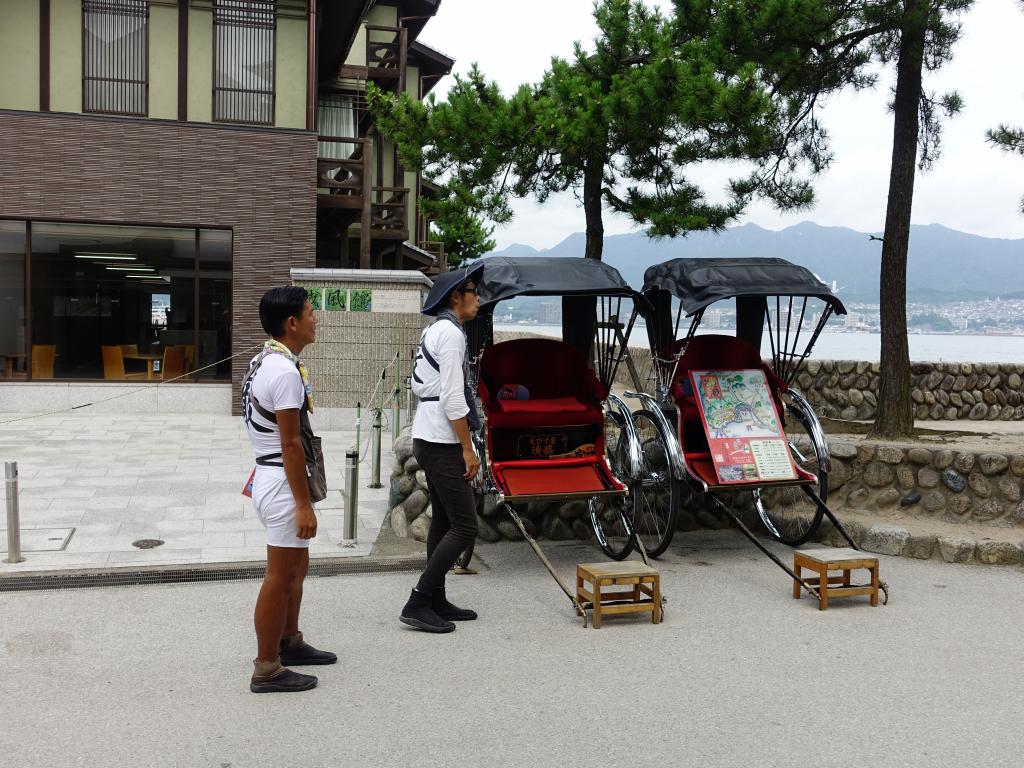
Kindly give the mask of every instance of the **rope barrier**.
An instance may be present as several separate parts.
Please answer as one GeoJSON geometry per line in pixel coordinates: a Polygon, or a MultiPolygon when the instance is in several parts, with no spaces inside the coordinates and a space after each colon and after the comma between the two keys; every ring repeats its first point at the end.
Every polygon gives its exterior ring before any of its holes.
{"type": "Polygon", "coordinates": [[[260,348],[264,345],[260,344],[245,349],[230,356],[214,362],[200,368],[194,369],[174,378],[152,383],[141,383],[135,386],[129,391],[91,402],[77,405],[42,413],[32,414],[0,422],[0,427],[13,423],[70,412],[98,405],[122,398],[134,395],[140,392],[159,387],[191,376],[229,361],[237,357],[249,354],[260,348]]]}

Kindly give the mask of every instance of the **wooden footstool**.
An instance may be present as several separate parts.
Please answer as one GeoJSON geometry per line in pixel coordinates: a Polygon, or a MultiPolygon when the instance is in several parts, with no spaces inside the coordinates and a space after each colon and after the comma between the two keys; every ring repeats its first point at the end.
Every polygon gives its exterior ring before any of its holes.
{"type": "MultiPolygon", "coordinates": [[[[814,550],[797,550],[794,554],[794,573],[802,579],[802,570],[807,569],[817,574],[817,580],[810,578],[805,580],[810,585],[817,588],[820,595],[819,610],[827,610],[830,598],[850,596],[869,595],[871,607],[878,606],[879,576],[878,572],[879,566],[878,559],[867,553],[848,548],[827,548],[814,550]],[[865,568],[870,574],[870,585],[858,586],[851,586],[851,571],[865,568]],[[838,575],[828,575],[838,570],[838,575]]],[[[799,581],[793,580],[793,597],[800,599],[802,586],[799,581]]]]}
{"type": "Polygon", "coordinates": [[[582,604],[590,604],[593,610],[593,628],[601,628],[601,615],[650,612],[654,625],[662,621],[662,602],[660,588],[660,574],[656,569],[636,561],[581,563],[577,568],[576,588],[577,600],[582,604]],[[624,589],[605,590],[609,587],[629,587],[624,589]],[[590,583],[592,591],[587,590],[585,583],[590,583]]]}

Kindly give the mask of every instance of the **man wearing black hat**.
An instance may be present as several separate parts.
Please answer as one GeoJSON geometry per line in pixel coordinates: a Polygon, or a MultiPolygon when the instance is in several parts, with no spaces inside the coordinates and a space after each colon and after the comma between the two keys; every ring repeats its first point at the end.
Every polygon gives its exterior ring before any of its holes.
{"type": "Polygon", "coordinates": [[[463,324],[476,317],[479,307],[477,284],[483,270],[483,264],[439,275],[425,302],[422,313],[437,317],[423,332],[413,371],[412,387],[420,402],[412,426],[414,455],[426,475],[432,515],[427,544],[427,565],[400,616],[401,622],[420,630],[439,633],[454,631],[454,622],[477,619],[476,612],[455,607],[446,598],[445,577],[463,551],[475,541],[478,530],[475,499],[469,484],[479,470],[480,461],[473,447],[470,432],[480,428],[474,398],[469,386],[467,340],[463,324]]]}

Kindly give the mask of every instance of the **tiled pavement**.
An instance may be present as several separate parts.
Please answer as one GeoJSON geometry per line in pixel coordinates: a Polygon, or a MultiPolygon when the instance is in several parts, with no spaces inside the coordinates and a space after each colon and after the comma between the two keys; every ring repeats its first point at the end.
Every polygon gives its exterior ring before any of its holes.
{"type": "MultiPolygon", "coordinates": [[[[2,423],[20,416],[0,416],[0,461],[19,462],[19,498],[24,562],[16,565],[0,562],[0,575],[17,571],[125,567],[143,564],[191,564],[253,560],[265,558],[265,535],[248,498],[241,496],[241,489],[253,467],[252,453],[240,417],[193,415],[88,414],[81,412],[2,423]],[[134,547],[131,542],[148,538],[164,540],[163,546],[145,551],[134,547]],[[75,530],[63,551],[31,551],[60,545],[59,539],[70,527],[75,530]]],[[[391,465],[390,437],[385,433],[382,463],[383,489],[369,489],[370,457],[366,450],[360,468],[358,547],[340,547],[343,528],[343,453],[354,445],[354,428],[347,431],[321,431],[327,463],[328,498],[317,505],[320,528],[310,547],[311,557],[368,556],[387,511],[387,482],[391,465]]],[[[6,538],[0,533],[0,560],[6,558],[6,538]]]]}

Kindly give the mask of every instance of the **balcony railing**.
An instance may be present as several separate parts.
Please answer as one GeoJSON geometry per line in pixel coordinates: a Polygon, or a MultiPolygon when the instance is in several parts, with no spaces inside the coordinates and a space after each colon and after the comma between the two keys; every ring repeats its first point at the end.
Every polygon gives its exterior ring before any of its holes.
{"type": "Polygon", "coordinates": [[[408,226],[408,197],[410,190],[407,188],[378,186],[373,188],[373,198],[371,204],[371,229],[375,231],[401,233],[407,232],[408,226]]]}
{"type": "Polygon", "coordinates": [[[362,207],[362,198],[366,195],[370,171],[369,166],[370,159],[369,140],[364,138],[321,136],[317,138],[320,146],[317,161],[317,189],[326,189],[329,196],[343,198],[331,201],[340,207],[362,207]],[[356,146],[349,157],[333,157],[330,155],[345,154],[345,151],[335,151],[330,148],[345,146],[344,145],[356,146]]]}
{"type": "Polygon", "coordinates": [[[397,73],[404,69],[407,31],[403,28],[386,26],[366,25],[366,65],[369,75],[380,74],[382,69],[397,73]]]}
{"type": "Polygon", "coordinates": [[[432,267],[426,271],[431,274],[435,274],[448,271],[447,256],[444,249],[444,243],[441,241],[428,241],[421,241],[417,244],[422,250],[430,254],[434,257],[434,263],[432,267]]]}

